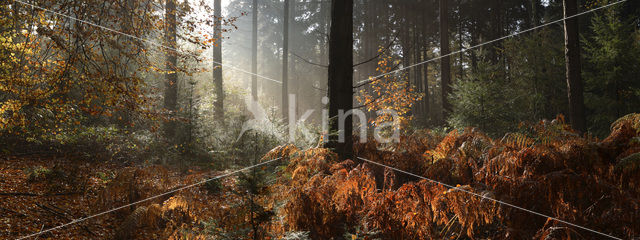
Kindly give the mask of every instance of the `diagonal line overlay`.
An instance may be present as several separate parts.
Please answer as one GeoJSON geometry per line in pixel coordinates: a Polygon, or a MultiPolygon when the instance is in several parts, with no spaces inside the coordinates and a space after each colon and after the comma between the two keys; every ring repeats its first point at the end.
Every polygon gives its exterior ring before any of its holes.
{"type": "Polygon", "coordinates": [[[446,187],[452,189],[462,192],[484,199],[517,209],[523,211],[550,219],[578,228],[607,237],[612,239],[616,239],[621,240],[621,238],[615,237],[598,231],[581,226],[576,224],[565,221],[551,216],[537,212],[524,208],[499,200],[481,195],[464,189],[441,182],[421,176],[416,174],[393,167],[360,157],[356,157],[359,159],[372,164],[380,166],[402,173],[415,177],[426,180],[432,183],[438,184],[446,187]]]}
{"type": "MultiPolygon", "coordinates": [[[[178,49],[166,46],[156,42],[129,34],[88,21],[80,19],[42,7],[19,0],[12,0],[12,1],[54,14],[78,21],[78,22],[102,29],[103,30],[119,34],[138,40],[145,42],[157,47],[172,51],[186,55],[195,57],[199,57],[201,56],[182,51],[178,49]]],[[[258,77],[277,83],[282,84],[282,81],[281,81],[254,73],[237,67],[225,64],[212,60],[211,61],[215,64],[251,75],[258,77]]]]}
{"type": "Polygon", "coordinates": [[[199,182],[181,187],[167,192],[144,199],[128,204],[118,207],[83,218],[76,219],[70,222],[51,228],[35,233],[18,238],[18,240],[25,239],[38,236],[44,233],[63,228],[70,225],[74,224],[119,210],[128,207],[151,200],[164,196],[186,189],[203,184],[207,182],[234,175],[240,172],[268,164],[277,161],[283,158],[278,158],[270,160],[264,162],[247,167],[228,173],[224,174],[211,178],[203,180],[199,182]]]}
{"type": "Polygon", "coordinates": [[[357,82],[358,85],[373,81],[381,77],[399,72],[434,61],[457,54],[465,52],[490,44],[504,40],[525,33],[533,31],[537,29],[541,28],[561,22],[573,18],[590,13],[613,6],[625,2],[629,0],[619,0],[619,1],[602,6],[570,16],[550,22],[542,24],[538,26],[524,30],[505,36],[492,40],[473,46],[456,51],[421,62],[416,63],[402,68],[397,69],[393,71],[368,78],[357,82]]]}

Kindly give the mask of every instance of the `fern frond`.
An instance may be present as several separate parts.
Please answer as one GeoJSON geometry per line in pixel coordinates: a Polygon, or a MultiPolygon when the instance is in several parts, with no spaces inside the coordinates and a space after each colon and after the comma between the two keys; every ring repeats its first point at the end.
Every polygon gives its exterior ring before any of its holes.
{"type": "Polygon", "coordinates": [[[535,139],[533,139],[524,134],[520,133],[509,133],[504,136],[502,140],[501,139],[502,144],[512,148],[519,149],[528,147],[532,146],[536,142],[535,139]]]}
{"type": "Polygon", "coordinates": [[[619,125],[624,122],[629,121],[633,124],[631,125],[636,131],[636,132],[640,133],[640,114],[638,113],[630,113],[632,114],[628,114],[618,119],[613,123],[611,125],[610,130],[612,131],[619,125]]]}

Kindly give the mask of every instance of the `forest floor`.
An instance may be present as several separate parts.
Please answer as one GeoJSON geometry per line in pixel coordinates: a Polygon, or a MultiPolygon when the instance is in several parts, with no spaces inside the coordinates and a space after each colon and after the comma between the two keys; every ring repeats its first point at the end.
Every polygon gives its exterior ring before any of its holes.
{"type": "Polygon", "coordinates": [[[323,148],[299,149],[291,145],[274,148],[263,159],[288,159],[280,164],[255,168],[253,178],[240,174],[185,189],[181,188],[231,171],[221,172],[190,165],[188,170],[177,167],[141,164],[132,166],[78,156],[58,154],[0,154],[0,239],[21,237],[78,220],[82,220],[40,235],[39,239],[210,239],[213,235],[227,239],[249,239],[254,231],[261,235],[255,239],[269,239],[305,233],[313,239],[338,239],[344,236],[355,239],[438,239],[442,238],[481,239],[601,239],[604,235],[635,239],[640,231],[637,222],[640,210],[640,114],[631,114],[612,124],[612,133],[603,140],[576,134],[561,121],[543,122],[528,127],[526,131],[509,134],[501,139],[493,139],[471,128],[442,136],[425,132],[403,137],[401,143],[386,148],[372,141],[354,146],[357,158],[394,167],[424,177],[420,179],[357,160],[340,161],[335,153],[323,148]],[[258,182],[256,170],[276,177],[256,188],[243,182],[258,182]],[[485,199],[498,199],[522,208],[540,212],[537,217],[529,212],[520,211],[485,199]],[[560,219],[594,230],[590,232],[571,228],[554,219],[560,219]]]}
{"type": "MultiPolygon", "coordinates": [[[[92,212],[91,205],[96,200],[98,191],[104,187],[104,181],[98,177],[112,172],[119,167],[114,164],[97,162],[89,163],[82,163],[65,156],[45,154],[40,155],[4,156],[0,162],[0,197],[2,204],[0,208],[0,223],[2,227],[0,233],[0,238],[12,238],[19,237],[68,222],[86,216],[92,212]],[[79,187],[77,183],[83,184],[79,187]]],[[[66,238],[82,238],[90,236],[103,237],[112,233],[104,231],[115,224],[113,216],[105,216],[105,217],[69,226],[55,232],[57,237],[66,238]],[[95,227],[100,225],[108,227],[95,227]]],[[[41,235],[41,238],[54,237],[49,233],[41,235]]]]}
{"type": "MultiPolygon", "coordinates": [[[[192,170],[187,174],[175,169],[154,166],[148,167],[129,167],[112,162],[92,161],[77,157],[58,154],[29,154],[27,155],[0,155],[0,239],[13,239],[54,227],[147,197],[151,194],[169,190],[180,184],[186,175],[200,175],[192,170]],[[158,181],[164,184],[158,185],[158,181]]],[[[122,227],[123,222],[134,208],[127,208],[63,227],[40,235],[39,239],[99,239],[112,238],[122,227]]],[[[142,239],[157,239],[158,229],[144,228],[136,230],[137,238],[142,239]]],[[[166,200],[170,195],[155,201],[166,200]]],[[[145,204],[154,203],[150,201],[145,204]]]]}

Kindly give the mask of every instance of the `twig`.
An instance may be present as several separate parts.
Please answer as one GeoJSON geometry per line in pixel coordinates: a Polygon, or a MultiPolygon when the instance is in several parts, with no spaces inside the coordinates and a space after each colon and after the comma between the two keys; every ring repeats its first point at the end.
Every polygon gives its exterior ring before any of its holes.
{"type": "MultiPolygon", "coordinates": [[[[355,86],[352,88],[356,89],[371,83],[381,78],[377,77],[371,77],[370,80],[368,80],[361,84],[355,86]]],[[[390,71],[393,71],[399,67],[400,63],[399,63],[395,65],[390,71]]]]}
{"type": "Polygon", "coordinates": [[[81,192],[72,192],[58,193],[44,194],[40,194],[28,192],[0,192],[0,196],[36,196],[34,197],[41,196],[54,196],[71,195],[78,194],[81,192]]]}
{"type": "MultiPolygon", "coordinates": [[[[40,231],[42,231],[44,228],[45,224],[42,224],[40,231]]],[[[39,236],[36,236],[34,240],[37,240],[39,236]]]]}
{"type": "Polygon", "coordinates": [[[309,64],[325,68],[328,68],[328,66],[326,65],[319,64],[306,59],[300,56],[293,52],[291,52],[291,54],[299,58],[305,62],[309,64]]]}
{"type": "Polygon", "coordinates": [[[394,37],[392,41],[383,49],[385,50],[380,51],[377,55],[369,59],[362,62],[358,63],[352,66],[354,67],[361,66],[359,65],[365,64],[374,60],[378,58],[390,48],[397,39],[399,33],[397,33],[394,37]]]}
{"type": "Polygon", "coordinates": [[[325,89],[319,88],[315,86],[312,86],[312,88],[322,91],[328,92],[327,91],[329,90],[325,89]]]}
{"type": "Polygon", "coordinates": [[[0,207],[0,209],[10,212],[14,213],[22,217],[28,217],[28,216],[22,213],[9,209],[2,207],[0,207]]]}
{"type": "MultiPolygon", "coordinates": [[[[66,216],[71,214],[69,214],[65,212],[59,212],[51,208],[38,203],[36,203],[36,207],[37,206],[54,214],[54,216],[57,216],[62,218],[68,221],[73,221],[75,218],[72,216],[66,216]]],[[[98,236],[90,230],[89,229],[86,225],[81,225],[82,229],[93,236],[98,236]]]]}

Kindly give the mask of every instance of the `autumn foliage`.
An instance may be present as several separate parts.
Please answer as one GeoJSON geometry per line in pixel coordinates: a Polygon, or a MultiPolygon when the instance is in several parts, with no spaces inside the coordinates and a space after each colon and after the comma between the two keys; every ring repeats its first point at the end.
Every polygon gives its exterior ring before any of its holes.
{"type": "Polygon", "coordinates": [[[612,134],[604,140],[578,136],[567,127],[561,118],[524,127],[520,137],[506,137],[500,140],[494,140],[473,129],[451,132],[435,145],[430,135],[407,136],[395,149],[378,150],[379,146],[373,142],[357,145],[357,156],[391,166],[477,194],[476,196],[426,180],[416,178],[356,160],[338,162],[334,154],[323,149],[302,150],[286,153],[292,158],[287,170],[290,178],[282,181],[277,189],[286,192],[286,204],[280,212],[284,219],[281,231],[309,231],[313,239],[327,239],[349,235],[355,238],[410,239],[434,239],[459,237],[501,239],[599,239],[603,236],[486,199],[495,199],[617,237],[631,238],[640,234],[640,228],[633,223],[639,218],[639,158],[640,114],[626,116],[612,125],[612,134]]]}
{"type": "MultiPolygon", "coordinates": [[[[371,77],[367,82],[366,86],[359,91],[356,99],[364,108],[367,112],[377,113],[377,111],[392,110],[398,115],[398,122],[393,123],[395,127],[403,127],[407,126],[413,117],[410,113],[414,103],[421,100],[424,94],[418,93],[413,85],[408,80],[407,73],[392,73],[398,68],[400,61],[394,59],[394,57],[387,53],[386,49],[382,48],[378,51],[380,55],[377,65],[376,72],[384,76],[377,77],[371,77]]],[[[373,126],[378,126],[386,122],[393,122],[392,116],[385,114],[379,114],[377,118],[371,119],[369,123],[373,126]]]]}
{"type": "Polygon", "coordinates": [[[313,239],[349,238],[354,239],[439,239],[443,238],[502,239],[602,239],[603,236],[503,204],[507,203],[620,238],[631,238],[638,235],[640,228],[634,224],[640,214],[638,197],[640,193],[640,114],[631,114],[613,123],[611,135],[603,140],[576,135],[560,118],[531,125],[523,124],[520,132],[507,135],[501,139],[493,139],[476,130],[453,131],[443,136],[429,132],[420,132],[402,137],[400,143],[392,145],[369,142],[356,145],[356,156],[387,165],[430,179],[422,179],[365,162],[359,159],[340,161],[335,153],[323,148],[299,149],[291,145],[275,148],[264,156],[264,160],[283,157],[282,166],[265,166],[256,170],[276,175],[266,187],[252,190],[241,185],[245,175],[237,175],[178,191],[173,190],[225,173],[194,169],[183,175],[163,166],[132,167],[120,168],[109,163],[79,164],[71,157],[51,160],[50,157],[31,159],[8,157],[1,173],[12,181],[0,186],[6,206],[0,208],[2,214],[15,223],[0,234],[5,237],[16,237],[25,233],[37,232],[42,225],[55,226],[78,218],[137,203],[44,235],[44,237],[139,239],[199,239],[220,238],[251,239],[255,231],[259,239],[277,239],[304,231],[313,239]],[[32,218],[23,216],[40,216],[35,225],[32,218]],[[41,167],[29,167],[27,163],[37,164],[41,167]],[[159,196],[143,202],[137,202],[155,196],[159,196]]]}

